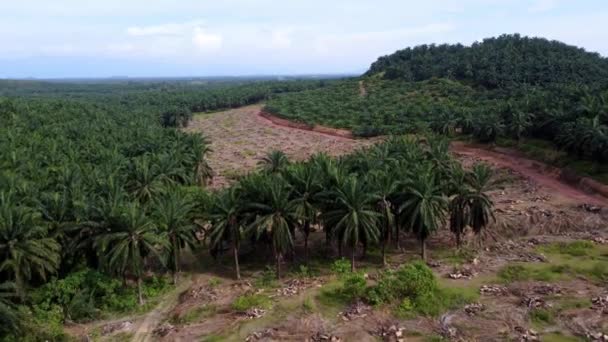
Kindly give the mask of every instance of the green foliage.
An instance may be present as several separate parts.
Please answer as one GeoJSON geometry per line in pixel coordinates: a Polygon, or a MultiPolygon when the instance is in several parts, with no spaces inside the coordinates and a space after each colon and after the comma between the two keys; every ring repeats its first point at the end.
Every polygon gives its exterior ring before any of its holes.
{"type": "Polygon", "coordinates": [[[331,271],[339,277],[341,278],[350,273],[351,270],[351,266],[349,261],[343,258],[340,258],[342,259],[335,260],[331,266],[331,271]]]}
{"type": "MultiPolygon", "coordinates": [[[[121,313],[133,311],[137,308],[137,304],[134,288],[126,287],[118,280],[93,270],[86,269],[81,271],[71,273],[63,279],[54,279],[32,292],[30,297],[33,305],[37,306],[40,312],[59,309],[62,314],[62,320],[74,321],[78,322],[96,319],[101,317],[102,312],[117,312],[121,313]]],[[[143,293],[148,298],[155,298],[164,293],[170,286],[163,277],[152,277],[145,280],[143,286],[143,293]]]]}
{"type": "Polygon", "coordinates": [[[552,253],[563,254],[575,257],[588,256],[594,248],[593,243],[589,241],[585,241],[581,240],[567,243],[563,242],[552,244],[541,248],[548,253],[552,253]]]}
{"type": "Polygon", "coordinates": [[[342,286],[341,291],[343,295],[351,300],[362,298],[366,290],[366,281],[363,273],[359,272],[346,274],[342,279],[342,286]]]}
{"type": "Polygon", "coordinates": [[[381,57],[373,64],[366,75],[371,75],[386,71],[385,77],[419,81],[435,77],[443,77],[471,81],[488,88],[505,87],[522,84],[580,83],[585,84],[604,83],[608,75],[608,60],[595,53],[586,52],[582,49],[559,42],[540,38],[523,37],[517,34],[511,35],[506,34],[495,38],[487,38],[468,47],[459,44],[453,45],[423,45],[398,51],[392,55],[381,57]],[[571,71],[574,66],[576,73],[571,71]],[[519,58],[526,55],[526,59],[519,58]]]}
{"type": "Polygon", "coordinates": [[[171,127],[175,128],[186,127],[189,123],[192,118],[192,112],[188,108],[180,107],[176,107],[165,111],[160,115],[160,122],[163,127],[171,127]]]}
{"type": "Polygon", "coordinates": [[[306,313],[310,313],[314,312],[315,308],[315,305],[312,299],[311,298],[307,298],[303,301],[302,306],[302,310],[306,313]]]}
{"type": "Polygon", "coordinates": [[[432,271],[423,262],[414,262],[403,266],[395,271],[386,271],[380,275],[376,284],[368,288],[365,295],[365,299],[372,304],[377,305],[383,304],[398,303],[395,309],[396,313],[403,317],[410,317],[416,315],[436,316],[447,310],[462,306],[475,300],[479,294],[466,289],[454,288],[441,288],[438,283],[432,271]]]}
{"type": "Polygon", "coordinates": [[[555,320],[554,313],[551,311],[547,309],[539,308],[535,308],[530,311],[529,314],[530,319],[533,323],[545,325],[549,324],[553,324],[554,320],[555,320]]]}
{"type": "Polygon", "coordinates": [[[178,324],[187,324],[197,322],[202,319],[210,317],[214,315],[217,309],[214,305],[203,305],[194,308],[181,315],[172,317],[172,322],[178,324]]]}
{"type": "Polygon", "coordinates": [[[236,311],[243,312],[248,310],[252,308],[260,308],[264,309],[268,308],[272,305],[271,301],[268,297],[261,294],[250,294],[248,295],[244,295],[237,297],[231,306],[236,311]]]}
{"type": "Polygon", "coordinates": [[[259,288],[266,288],[275,287],[277,284],[277,277],[275,269],[272,267],[267,265],[264,270],[255,280],[255,286],[259,288]]]}

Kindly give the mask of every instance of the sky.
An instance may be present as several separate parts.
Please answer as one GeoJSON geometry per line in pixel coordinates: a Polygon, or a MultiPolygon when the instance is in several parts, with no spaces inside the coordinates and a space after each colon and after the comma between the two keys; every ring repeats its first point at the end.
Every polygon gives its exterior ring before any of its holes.
{"type": "Polygon", "coordinates": [[[379,57],[409,46],[430,43],[459,43],[467,44],[504,33],[517,33],[554,39],[608,56],[608,0],[280,0],[0,0],[0,78],[76,78],[126,76],[133,77],[166,77],[362,73],[379,57]]]}

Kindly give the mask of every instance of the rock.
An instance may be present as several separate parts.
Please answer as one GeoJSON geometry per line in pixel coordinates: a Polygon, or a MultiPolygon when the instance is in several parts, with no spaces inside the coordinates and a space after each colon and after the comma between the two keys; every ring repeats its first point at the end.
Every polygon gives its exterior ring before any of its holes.
{"type": "Polygon", "coordinates": [[[545,302],[547,301],[539,297],[533,296],[531,297],[523,297],[520,302],[520,304],[525,306],[529,308],[529,309],[542,308],[546,308],[551,306],[545,302]]]}
{"type": "Polygon", "coordinates": [[[599,237],[595,237],[591,240],[595,243],[598,244],[608,244],[608,240],[607,238],[599,237]]]}
{"type": "Polygon", "coordinates": [[[339,313],[339,317],[340,315],[344,321],[348,321],[360,318],[366,317],[368,313],[371,309],[371,307],[360,301],[358,301],[353,304],[347,307],[347,309],[343,312],[339,313]]]}
{"type": "Polygon", "coordinates": [[[133,325],[134,324],[130,321],[120,321],[122,322],[117,322],[104,325],[101,330],[102,335],[108,335],[116,332],[129,331],[132,329],[133,325]]]}
{"type": "Polygon", "coordinates": [[[480,289],[480,293],[483,295],[503,296],[508,294],[508,290],[506,287],[498,285],[482,285],[480,289]]]}
{"type": "Polygon", "coordinates": [[[519,340],[523,342],[528,341],[540,341],[539,337],[537,332],[531,329],[529,330],[519,326],[517,326],[516,328],[515,326],[515,331],[520,334],[520,338],[519,340]]]}
{"type": "Polygon", "coordinates": [[[430,267],[435,268],[437,268],[441,266],[441,263],[437,261],[427,261],[427,265],[430,267]]]}
{"type": "Polygon", "coordinates": [[[541,284],[532,287],[531,291],[536,294],[543,295],[558,295],[562,292],[560,287],[556,285],[550,284],[541,284]]]}
{"type": "Polygon", "coordinates": [[[605,294],[600,296],[592,298],[591,300],[592,304],[592,308],[597,310],[601,312],[603,314],[608,314],[608,294],[605,294]]]}
{"type": "Polygon", "coordinates": [[[379,328],[374,334],[379,337],[384,341],[391,342],[396,342],[405,341],[404,334],[405,336],[405,328],[399,327],[392,325],[388,326],[384,325],[379,328]]]}
{"type": "Polygon", "coordinates": [[[259,318],[264,316],[266,312],[267,311],[262,309],[256,308],[251,308],[244,312],[244,315],[249,319],[254,319],[259,318]]]}
{"type": "Polygon", "coordinates": [[[608,334],[605,334],[601,332],[588,332],[586,335],[587,339],[593,342],[608,342],[608,334]]]}
{"type": "Polygon", "coordinates": [[[176,330],[176,327],[169,323],[165,323],[163,324],[155,329],[154,328],[153,334],[157,336],[163,337],[166,336],[172,332],[176,330]]]}
{"type": "Polygon", "coordinates": [[[263,339],[270,339],[274,338],[278,330],[273,328],[269,328],[271,329],[266,329],[262,331],[255,332],[247,336],[245,340],[247,342],[255,341],[263,339]]]}
{"type": "Polygon", "coordinates": [[[593,213],[600,213],[602,209],[601,207],[590,204],[584,204],[580,206],[579,207],[588,212],[593,213]]]}
{"type": "Polygon", "coordinates": [[[464,269],[448,274],[448,277],[452,279],[470,279],[472,278],[477,274],[470,269],[470,268],[464,268],[464,269]]]}
{"type": "Polygon", "coordinates": [[[310,341],[317,342],[331,341],[334,342],[341,342],[341,339],[337,336],[334,335],[317,332],[317,333],[313,335],[310,337],[310,341]]]}
{"type": "Polygon", "coordinates": [[[207,302],[213,301],[217,299],[218,293],[216,289],[207,285],[203,285],[205,286],[200,286],[192,287],[180,294],[179,301],[183,303],[189,300],[194,299],[201,300],[207,302]]]}
{"type": "Polygon", "coordinates": [[[480,312],[485,310],[485,306],[483,304],[479,303],[472,303],[474,304],[469,304],[465,305],[464,309],[466,313],[470,316],[474,316],[478,314],[480,312]]]}

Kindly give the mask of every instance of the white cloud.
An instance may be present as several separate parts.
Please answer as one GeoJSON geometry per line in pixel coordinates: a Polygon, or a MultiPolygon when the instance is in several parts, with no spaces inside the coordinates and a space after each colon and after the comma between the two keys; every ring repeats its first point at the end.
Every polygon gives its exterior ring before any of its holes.
{"type": "Polygon", "coordinates": [[[205,32],[202,28],[196,27],[194,30],[192,40],[193,43],[198,50],[204,52],[212,51],[216,51],[220,49],[223,41],[222,36],[218,34],[214,34],[205,32]]]}
{"type": "Polygon", "coordinates": [[[558,0],[535,0],[534,3],[528,10],[533,13],[547,12],[552,10],[556,8],[558,5],[558,0]]]}
{"type": "Polygon", "coordinates": [[[292,42],[291,35],[294,29],[278,29],[271,32],[270,39],[270,44],[273,48],[282,49],[288,48],[292,46],[292,42]]]}

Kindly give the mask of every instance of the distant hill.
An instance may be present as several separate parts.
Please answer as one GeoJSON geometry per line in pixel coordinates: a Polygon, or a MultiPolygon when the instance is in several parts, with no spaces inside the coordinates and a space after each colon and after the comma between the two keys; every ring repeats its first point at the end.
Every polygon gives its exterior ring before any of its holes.
{"type": "Polygon", "coordinates": [[[559,84],[604,85],[608,84],[608,60],[597,53],[588,52],[581,48],[542,38],[523,37],[517,34],[485,39],[470,46],[457,45],[423,45],[398,51],[390,55],[381,57],[370,67],[365,76],[380,75],[387,79],[402,79],[410,81],[419,81],[437,77],[466,81],[489,88],[505,87],[523,84],[538,85],[559,84]]]}

